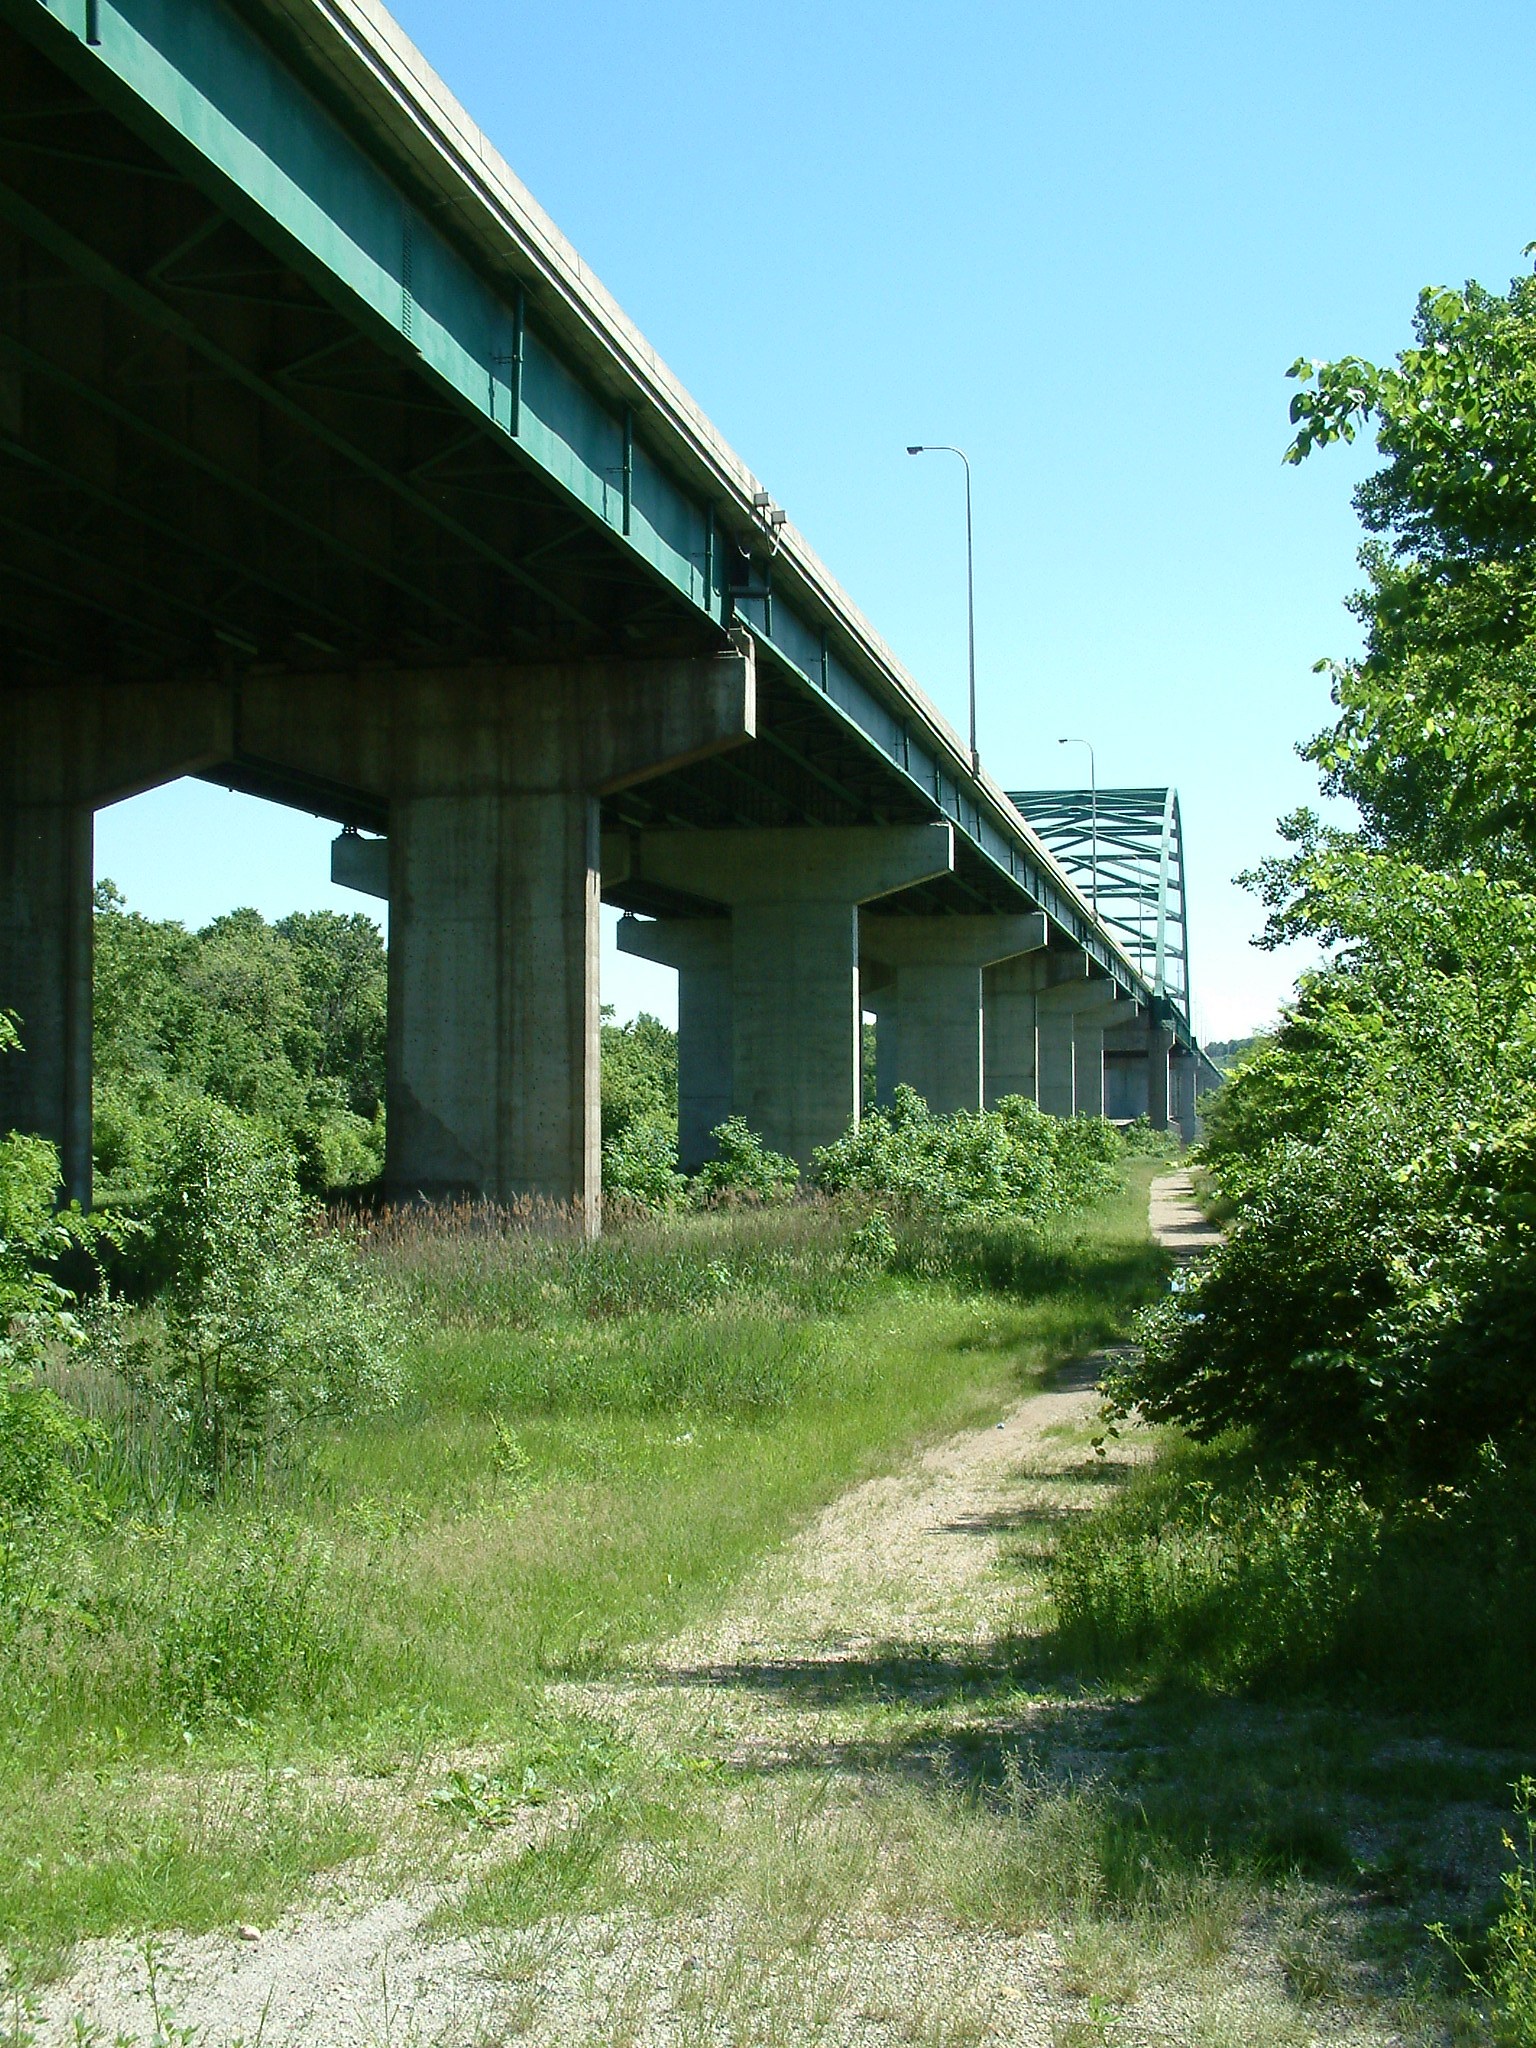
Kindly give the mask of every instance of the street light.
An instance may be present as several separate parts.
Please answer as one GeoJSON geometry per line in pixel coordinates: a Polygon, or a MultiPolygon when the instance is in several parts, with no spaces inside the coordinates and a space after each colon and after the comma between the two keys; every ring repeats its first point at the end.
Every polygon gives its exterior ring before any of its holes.
{"type": "Polygon", "coordinates": [[[1079,744],[1085,746],[1089,754],[1090,764],[1091,822],[1091,897],[1094,917],[1098,919],[1097,872],[1097,826],[1096,765],[1093,745],[1085,739],[1075,738],[1060,738],[1058,744],[1079,744]]]}
{"type": "Polygon", "coordinates": [[[963,450],[949,444],[909,444],[906,451],[910,456],[930,452],[949,452],[958,456],[965,468],[968,600],[968,691],[970,752],[973,774],[980,774],[977,739],[974,610],[974,569],[971,482],[970,464],[963,450]]]}

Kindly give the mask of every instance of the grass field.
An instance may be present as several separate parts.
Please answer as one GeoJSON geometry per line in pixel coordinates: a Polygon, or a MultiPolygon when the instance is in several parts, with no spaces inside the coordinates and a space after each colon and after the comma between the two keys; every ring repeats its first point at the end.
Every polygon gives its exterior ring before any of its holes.
{"type": "Polygon", "coordinates": [[[1142,1228],[1148,1169],[1134,1165],[1120,1197],[1044,1232],[972,1231],[945,1245],[921,1234],[905,1239],[892,1271],[863,1261],[846,1218],[812,1205],[635,1223],[592,1247],[505,1234],[469,1219],[385,1230],[375,1247],[413,1301],[418,1327],[407,1400],[391,1414],[324,1434],[253,1487],[210,1504],[199,1498],[122,1389],[77,1378],[70,1390],[108,1430],[115,1519],[89,1542],[55,1561],[50,1598],[0,1646],[0,1928],[35,1968],[59,1961],[74,1938],[130,1927],[206,1927],[269,1914],[331,1865],[425,1853],[390,1801],[432,1759],[492,1745],[546,1758],[544,1693],[552,1681],[603,1672],[633,1647],[718,1604],[747,1565],[836,1493],[935,1436],[987,1418],[1055,1363],[1116,1334],[1159,1268],[1142,1228]]]}

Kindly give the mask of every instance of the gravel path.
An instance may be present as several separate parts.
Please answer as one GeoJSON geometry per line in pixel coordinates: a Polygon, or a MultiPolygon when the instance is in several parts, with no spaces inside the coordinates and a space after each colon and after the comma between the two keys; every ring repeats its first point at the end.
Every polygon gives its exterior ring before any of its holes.
{"type": "MultiPolygon", "coordinates": [[[[741,1684],[751,1665],[760,1672],[857,1655],[879,1645],[980,1643],[993,1633],[1008,1595],[994,1568],[1000,1543],[1033,1499],[1024,1470],[1044,1475],[1082,1457],[1082,1443],[1052,1436],[1092,1417],[1097,1360],[1084,1360],[1052,1391],[1023,1398],[999,1424],[932,1447],[903,1471],[856,1486],[762,1564],[725,1617],[659,1647],[628,1683],[556,1687],[561,1705],[602,1717],[643,1741],[722,1741],[727,1754],[755,1754],[799,1738],[828,1714],[777,1705],[772,1687],[741,1684]]],[[[497,2027],[510,1999],[506,1959],[465,1938],[443,1940],[426,1923],[457,1885],[424,1883],[383,1899],[369,1899],[342,1877],[324,1904],[294,1910],[254,1941],[235,1931],[164,1938],[153,1997],[142,1945],[120,1939],[83,1944],[69,1977],[44,1994],[38,2015],[40,2048],[77,2042],[77,2021],[96,2028],[105,2041],[152,2042],[157,2030],[153,1999],[205,2048],[260,2041],[265,2048],[395,2048],[395,2043],[466,2043],[497,2027]]],[[[707,1927],[684,1933],[595,1921],[569,1955],[543,1958],[541,2012],[527,2039],[579,2040],[593,2001],[603,2006],[614,1983],[655,1982],[658,1995],[709,1947],[707,1927]]],[[[983,1970],[987,1942],[934,1937],[874,1945],[898,2008],[909,2002],[919,1981],[957,1998],[1001,1973],[1018,2003],[1017,1961],[1050,1950],[1043,1936],[1000,1944],[983,1970]]],[[[862,1981],[870,1972],[853,1943],[842,1963],[862,1981]]],[[[499,1830],[490,1851],[504,1859],[513,1843],[499,1830]]]]}

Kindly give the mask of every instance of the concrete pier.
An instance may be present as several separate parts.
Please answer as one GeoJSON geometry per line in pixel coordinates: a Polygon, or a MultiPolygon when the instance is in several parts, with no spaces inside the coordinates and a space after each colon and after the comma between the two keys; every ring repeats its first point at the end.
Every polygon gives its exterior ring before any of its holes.
{"type": "Polygon", "coordinates": [[[0,1134],[15,1129],[48,1135],[59,1147],[66,1197],[89,1204],[92,1186],[91,1105],[92,1045],[92,812],[85,804],[17,804],[0,802],[0,1005],[17,1013],[23,1050],[0,1053],[0,1134]]]}
{"type": "Polygon", "coordinates": [[[1169,1115],[1171,1124],[1177,1128],[1186,1144],[1193,1144],[1196,1136],[1197,1090],[1197,1062],[1194,1056],[1183,1048],[1175,1045],[1169,1054],[1169,1115]]]}
{"type": "Polygon", "coordinates": [[[858,969],[859,905],[949,872],[953,862],[953,832],[948,823],[899,827],[810,827],[645,833],[635,856],[644,879],[729,906],[731,913],[732,1108],[773,1148],[807,1165],[814,1149],[837,1138],[859,1114],[861,1015],[858,969]]]}
{"type": "Polygon", "coordinates": [[[1068,986],[1039,990],[1036,1000],[1037,1104],[1044,1113],[1059,1117],[1072,1117],[1076,1107],[1076,1034],[1074,1020],[1074,990],[1068,986]]]}
{"type": "Polygon", "coordinates": [[[1090,982],[1073,1014],[1074,1048],[1074,1114],[1100,1116],[1105,1115],[1105,1068],[1104,1055],[1106,1035],[1135,1012],[1135,1002],[1119,997],[1115,986],[1107,981],[1090,982]]]}
{"type": "Polygon", "coordinates": [[[1038,979],[1034,960],[1029,954],[997,963],[984,971],[982,979],[983,1027],[983,1099],[986,1107],[994,1107],[1004,1096],[1017,1095],[1037,1101],[1036,995],[1038,979]]]}
{"type": "Polygon", "coordinates": [[[1035,979],[1036,1101],[1043,1113],[1066,1118],[1076,1113],[1077,1089],[1075,1012],[1088,996],[1089,960],[1076,949],[1049,949],[1032,960],[1035,979]]]}
{"type": "Polygon", "coordinates": [[[1169,1128],[1170,1082],[1170,1052],[1174,1037],[1167,1025],[1149,1017],[1146,1029],[1148,1096],[1147,1114],[1152,1127],[1160,1130],[1169,1128]]]}
{"type": "Polygon", "coordinates": [[[872,1003],[877,1017],[877,1096],[888,1104],[898,1084],[913,1086],[937,1114],[979,1109],[983,1102],[984,1046],[983,972],[988,966],[1033,954],[1046,945],[1046,919],[1040,914],[1011,916],[901,917],[867,913],[860,917],[860,957],[888,970],[872,1003]]]}
{"type": "Polygon", "coordinates": [[[711,1154],[711,1132],[732,1114],[732,925],[729,918],[672,918],[647,921],[625,915],[618,927],[619,951],[676,969],[678,975],[679,1163],[684,1172],[694,1173],[711,1154]]]}

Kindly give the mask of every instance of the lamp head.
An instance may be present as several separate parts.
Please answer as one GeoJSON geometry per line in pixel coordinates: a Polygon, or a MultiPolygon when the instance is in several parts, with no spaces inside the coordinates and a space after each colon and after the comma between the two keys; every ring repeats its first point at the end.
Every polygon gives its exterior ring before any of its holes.
{"type": "Polygon", "coordinates": [[[915,455],[926,451],[922,445],[912,445],[908,444],[906,451],[909,455],[915,455]]]}

